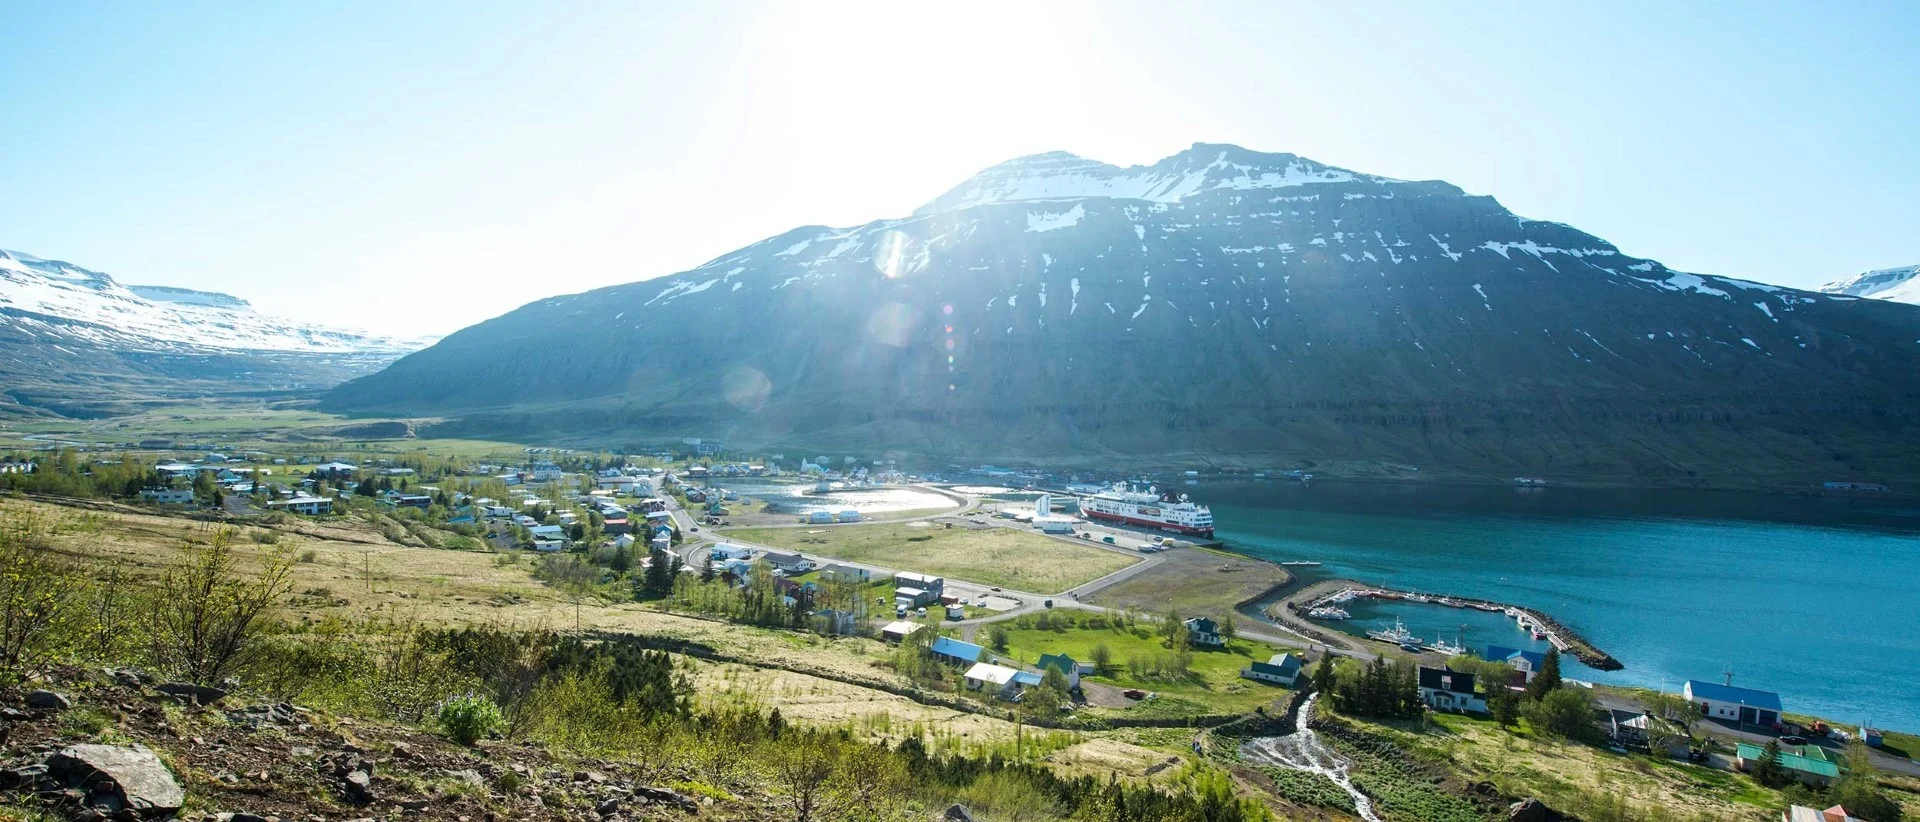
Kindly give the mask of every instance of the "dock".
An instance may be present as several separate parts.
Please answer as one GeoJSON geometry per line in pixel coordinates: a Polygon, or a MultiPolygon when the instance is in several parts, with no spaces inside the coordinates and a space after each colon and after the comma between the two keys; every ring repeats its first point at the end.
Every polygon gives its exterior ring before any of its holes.
{"type": "Polygon", "coordinates": [[[1289,599],[1282,604],[1298,618],[1308,619],[1311,610],[1361,598],[1396,600],[1461,608],[1468,608],[1510,616],[1524,629],[1538,629],[1552,646],[1563,653],[1572,655],[1590,668],[1607,671],[1624,669],[1624,665],[1612,656],[1602,651],[1577,633],[1538,611],[1484,599],[1415,593],[1350,581],[1340,581],[1336,590],[1316,596],[1305,603],[1289,599]]]}

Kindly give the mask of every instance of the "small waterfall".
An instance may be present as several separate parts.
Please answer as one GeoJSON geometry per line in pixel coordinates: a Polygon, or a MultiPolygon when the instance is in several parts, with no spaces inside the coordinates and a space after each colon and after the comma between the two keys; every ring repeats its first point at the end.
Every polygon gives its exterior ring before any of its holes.
{"type": "Polygon", "coordinates": [[[1242,755],[1251,761],[1281,768],[1319,774],[1325,776],[1348,793],[1353,800],[1358,816],[1368,822],[1382,822],[1373,810],[1371,799],[1355,787],[1348,775],[1351,763],[1320,741],[1309,725],[1312,710],[1320,694],[1314,693],[1300,706],[1295,732],[1284,736],[1258,738],[1242,746],[1242,755]]]}

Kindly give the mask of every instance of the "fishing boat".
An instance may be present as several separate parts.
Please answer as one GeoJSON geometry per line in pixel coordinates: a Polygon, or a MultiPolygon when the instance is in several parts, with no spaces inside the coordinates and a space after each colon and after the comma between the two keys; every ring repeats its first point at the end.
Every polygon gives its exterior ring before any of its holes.
{"type": "Polygon", "coordinates": [[[1544,640],[1548,639],[1548,634],[1543,629],[1536,625],[1531,628],[1531,637],[1535,640],[1544,640]]]}
{"type": "Polygon", "coordinates": [[[1336,621],[1350,619],[1350,613],[1343,609],[1335,607],[1319,607],[1309,610],[1309,616],[1316,619],[1336,621]]]}
{"type": "Polygon", "coordinates": [[[1418,638],[1406,628],[1400,618],[1396,617],[1394,627],[1365,632],[1369,638],[1398,645],[1409,643],[1417,643],[1418,638]]]}
{"type": "Polygon", "coordinates": [[[1319,566],[1323,563],[1316,561],[1299,561],[1283,561],[1278,564],[1283,566],[1302,567],[1308,567],[1319,566]]]}
{"type": "Polygon", "coordinates": [[[1462,625],[1457,634],[1455,641],[1450,643],[1443,638],[1439,637],[1427,648],[1433,652],[1449,656],[1467,653],[1464,644],[1464,625],[1462,625]]]}

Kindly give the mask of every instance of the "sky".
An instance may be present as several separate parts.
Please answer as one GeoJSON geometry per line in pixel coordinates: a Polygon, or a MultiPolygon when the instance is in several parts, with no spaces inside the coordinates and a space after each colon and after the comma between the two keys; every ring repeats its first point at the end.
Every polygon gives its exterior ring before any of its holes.
{"type": "Polygon", "coordinates": [[[906,214],[985,167],[1021,155],[1059,149],[1121,165],[1149,163],[1202,141],[1289,152],[1370,174],[1449,181],[1528,217],[1565,222],[1677,269],[1808,287],[1865,270],[1920,262],[1920,2],[1692,3],[873,2],[491,2],[129,3],[10,0],[0,4],[0,246],[107,272],[123,282],[227,291],[274,315],[405,335],[444,334],[544,297],[672,274],[798,225],[853,225],[906,214]]]}

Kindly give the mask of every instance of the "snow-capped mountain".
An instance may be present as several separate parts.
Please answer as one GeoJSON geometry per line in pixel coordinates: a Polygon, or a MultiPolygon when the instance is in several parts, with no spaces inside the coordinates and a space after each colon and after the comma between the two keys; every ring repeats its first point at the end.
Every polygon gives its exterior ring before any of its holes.
{"type": "Polygon", "coordinates": [[[7,387],[0,399],[0,413],[104,414],[131,407],[144,400],[323,388],[375,370],[432,340],[404,340],[262,316],[243,300],[228,295],[166,286],[125,286],[104,273],[19,252],[0,250],[0,383],[7,387]]]}
{"type": "Polygon", "coordinates": [[[161,286],[125,286],[103,273],[15,251],[0,250],[0,322],[50,329],[58,325],[61,334],[130,350],[208,349],[312,353],[399,354],[425,346],[431,340],[411,341],[272,318],[256,314],[246,301],[224,294],[161,286]]]}
{"type": "Polygon", "coordinates": [[[962,459],[1148,463],[1209,459],[1268,466],[1296,461],[1376,461],[1505,477],[1563,472],[1633,481],[1687,482],[1710,471],[1760,476],[1920,472],[1920,311],[1668,268],[1564,224],[1526,219],[1445,182],[1396,180],[1234,146],[1201,144],[1152,165],[1122,168],[1058,152],[1020,158],[985,170],[906,216],[847,228],[801,227],[664,278],[542,300],[462,331],[327,395],[333,408],[461,418],[449,431],[620,444],[676,436],[713,436],[740,445],[913,453],[962,459]],[[550,344],[560,327],[573,345],[550,344]]]}
{"type": "Polygon", "coordinates": [[[1857,296],[1920,305],[1920,266],[1908,266],[1864,272],[1851,278],[1822,285],[1818,290],[1824,293],[1857,296]]]}

